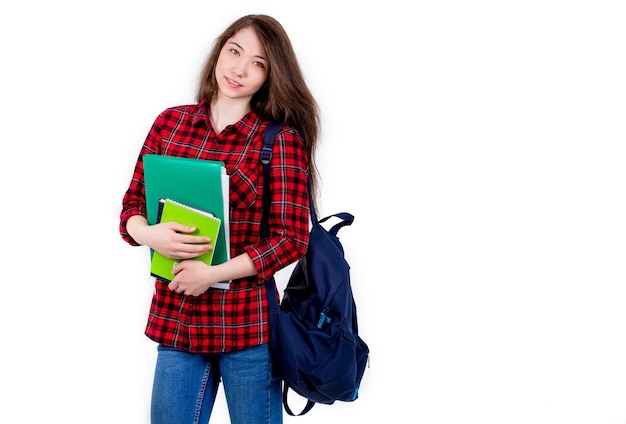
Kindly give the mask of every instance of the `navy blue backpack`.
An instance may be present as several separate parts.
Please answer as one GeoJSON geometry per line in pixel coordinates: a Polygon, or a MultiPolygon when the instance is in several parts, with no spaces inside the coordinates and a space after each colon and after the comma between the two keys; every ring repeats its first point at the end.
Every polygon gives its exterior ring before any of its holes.
{"type": "MultiPolygon", "coordinates": [[[[266,285],[270,310],[270,348],[276,373],[283,381],[283,405],[289,415],[304,415],[317,403],[332,404],[336,401],[350,402],[357,399],[359,387],[368,361],[369,349],[358,333],[356,305],[351,287],[350,267],[344,256],[344,250],[337,235],[339,228],[353,224],[354,216],[346,212],[337,213],[318,220],[309,186],[310,209],[312,224],[307,252],[298,262],[292,272],[279,305],[274,278],[269,280],[266,285]],[[300,414],[293,413],[287,402],[289,388],[308,400],[300,414]],[[320,224],[333,217],[341,220],[328,230],[320,224]]],[[[264,218],[269,207],[269,164],[274,140],[282,125],[276,124],[267,127],[262,158],[265,184],[263,194],[264,218]]],[[[263,219],[262,234],[268,234],[267,219],[263,219]]]]}

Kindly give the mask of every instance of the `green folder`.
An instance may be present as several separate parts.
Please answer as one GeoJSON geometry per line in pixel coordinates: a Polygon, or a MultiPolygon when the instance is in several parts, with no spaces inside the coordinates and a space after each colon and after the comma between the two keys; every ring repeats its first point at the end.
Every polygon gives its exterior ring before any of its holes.
{"type": "MultiPolygon", "coordinates": [[[[229,208],[229,179],[223,162],[152,154],[143,155],[144,176],[146,195],[147,218],[150,225],[157,222],[159,200],[163,198],[169,198],[194,208],[200,209],[211,213],[221,220],[220,228],[212,263],[219,264],[227,261],[230,257],[229,208]]],[[[213,286],[217,288],[228,288],[230,282],[226,281],[213,286]]]]}

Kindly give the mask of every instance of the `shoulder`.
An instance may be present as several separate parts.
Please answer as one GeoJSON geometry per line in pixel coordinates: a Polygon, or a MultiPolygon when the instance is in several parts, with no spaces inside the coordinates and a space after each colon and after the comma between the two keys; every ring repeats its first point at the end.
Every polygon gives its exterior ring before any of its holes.
{"type": "Polygon", "coordinates": [[[287,123],[281,126],[277,133],[276,141],[282,144],[285,148],[293,150],[295,152],[305,152],[305,142],[303,138],[297,128],[293,124],[287,123]]]}
{"type": "Polygon", "coordinates": [[[257,115],[254,111],[250,111],[247,115],[242,118],[235,126],[243,135],[252,138],[263,139],[268,131],[274,135],[274,140],[276,144],[280,143],[289,142],[303,143],[303,140],[296,126],[289,122],[274,122],[264,119],[257,115]]]}
{"type": "MultiPolygon", "coordinates": [[[[275,131],[273,153],[279,156],[282,160],[300,168],[306,169],[308,160],[307,156],[305,143],[300,133],[296,127],[289,123],[285,123],[276,125],[273,130],[275,131]]],[[[274,124],[267,123],[269,124],[265,127],[265,131],[270,130],[274,124]]]]}
{"type": "Polygon", "coordinates": [[[291,123],[273,123],[265,120],[265,125],[263,129],[263,134],[267,131],[272,131],[275,135],[275,141],[283,143],[293,143],[297,144],[304,143],[303,139],[300,133],[296,127],[291,123]]]}
{"type": "Polygon", "coordinates": [[[297,127],[292,122],[273,122],[259,117],[258,115],[251,111],[237,124],[241,133],[250,139],[254,139],[256,143],[262,144],[265,139],[266,134],[270,135],[275,149],[289,149],[298,150],[305,149],[305,143],[297,127]]]}

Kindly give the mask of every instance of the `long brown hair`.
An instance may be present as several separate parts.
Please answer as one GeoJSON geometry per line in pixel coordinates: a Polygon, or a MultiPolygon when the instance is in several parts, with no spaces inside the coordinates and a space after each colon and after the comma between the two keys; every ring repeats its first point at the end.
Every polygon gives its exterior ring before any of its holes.
{"type": "Polygon", "coordinates": [[[274,122],[292,122],[304,139],[309,160],[309,175],[314,200],[317,196],[319,177],[315,159],[315,153],[320,131],[320,115],[318,105],[306,84],[295,53],[287,33],[278,21],[268,15],[254,14],[241,17],[230,25],[214,42],[213,47],[203,67],[197,95],[198,102],[210,101],[217,92],[217,82],[215,76],[215,69],[220,52],[225,43],[241,29],[250,28],[255,30],[264,48],[269,65],[266,84],[251,98],[251,107],[261,118],[274,122]]]}

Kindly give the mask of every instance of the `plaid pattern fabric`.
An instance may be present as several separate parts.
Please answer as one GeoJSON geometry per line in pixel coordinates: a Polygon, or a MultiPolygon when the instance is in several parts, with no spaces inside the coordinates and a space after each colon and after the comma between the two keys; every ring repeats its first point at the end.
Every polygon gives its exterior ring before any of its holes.
{"type": "Polygon", "coordinates": [[[276,138],[270,170],[271,202],[269,218],[270,236],[260,241],[260,226],[262,215],[263,170],[260,160],[264,129],[268,123],[251,111],[235,124],[227,127],[219,135],[215,133],[208,117],[208,105],[196,104],[169,108],[159,115],[150,130],[142,147],[128,188],[123,198],[120,216],[120,232],[123,239],[132,245],[138,245],[125,230],[129,217],[138,214],[146,216],[142,155],[157,154],[223,161],[230,177],[230,212],[231,258],[247,251],[258,272],[258,276],[233,281],[230,290],[211,289],[197,297],[183,295],[170,291],[165,282],[157,280],[145,334],[156,342],[194,352],[227,352],[257,345],[268,341],[268,309],[264,282],[282,268],[299,259],[305,252],[308,241],[309,221],[307,158],[304,143],[299,134],[293,127],[284,127],[276,138]]]}

